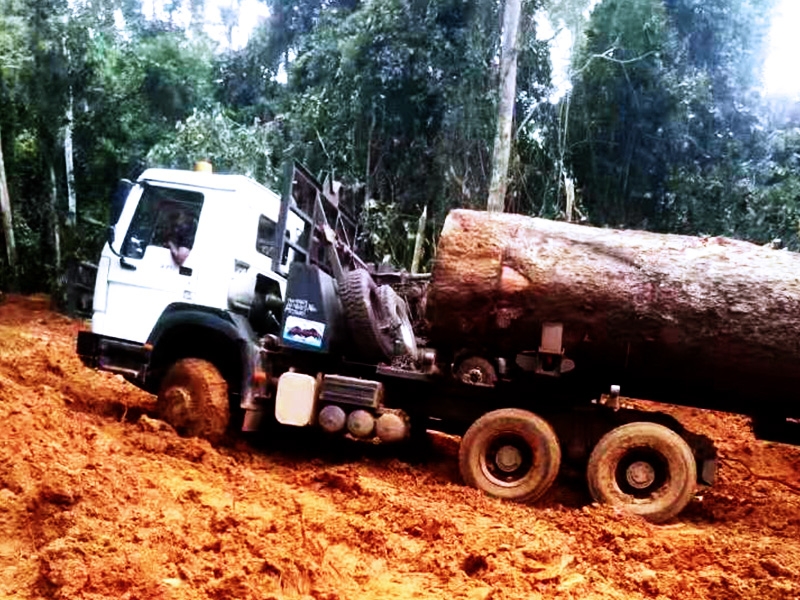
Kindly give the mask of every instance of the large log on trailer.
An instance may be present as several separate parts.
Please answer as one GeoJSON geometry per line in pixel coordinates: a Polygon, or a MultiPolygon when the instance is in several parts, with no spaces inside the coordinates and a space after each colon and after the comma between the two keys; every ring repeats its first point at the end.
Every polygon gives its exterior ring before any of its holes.
{"type": "Polygon", "coordinates": [[[448,215],[440,239],[428,297],[431,345],[456,354],[462,350],[514,359],[518,352],[538,350],[543,322],[562,322],[564,355],[576,361],[574,371],[563,376],[591,388],[620,383],[624,395],[754,413],[767,411],[800,417],[796,397],[800,388],[800,254],[720,237],[695,237],[597,228],[516,215],[457,210],[448,215]]]}

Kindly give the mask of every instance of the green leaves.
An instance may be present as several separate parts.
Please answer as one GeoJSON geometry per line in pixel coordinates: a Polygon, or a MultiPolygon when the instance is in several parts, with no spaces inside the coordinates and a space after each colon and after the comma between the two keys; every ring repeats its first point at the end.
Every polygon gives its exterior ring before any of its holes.
{"type": "Polygon", "coordinates": [[[199,160],[209,160],[214,166],[215,171],[237,173],[252,177],[276,190],[281,165],[271,150],[277,145],[274,139],[279,133],[277,123],[257,124],[249,126],[243,126],[230,119],[220,105],[216,105],[209,110],[203,111],[197,109],[187,118],[176,125],[174,135],[155,145],[147,154],[148,163],[155,166],[189,169],[199,160]]]}
{"type": "Polygon", "coordinates": [[[573,97],[572,160],[593,222],[689,233],[719,233],[761,240],[770,235],[762,225],[770,222],[783,231],[787,228],[768,215],[774,202],[766,200],[763,184],[768,147],[762,134],[766,114],[756,92],[772,0],[727,1],[661,0],[605,1],[593,11],[585,45],[576,62],[575,91],[573,97]]]}
{"type": "MultiPolygon", "coordinates": [[[[56,174],[56,207],[64,212],[62,129],[70,90],[74,101],[76,180],[80,213],[103,222],[106,194],[118,177],[135,175],[148,164],[188,168],[199,158],[211,159],[217,170],[247,173],[273,187],[283,159],[300,159],[315,173],[327,171],[359,188],[358,204],[366,203],[363,240],[375,259],[407,263],[411,246],[408,237],[423,206],[427,206],[433,232],[451,206],[485,207],[495,126],[501,2],[481,0],[266,0],[271,15],[240,51],[222,51],[199,31],[202,0],[181,0],[172,5],[188,7],[195,18],[187,30],[145,19],[139,0],[0,0],[0,118],[12,195],[17,202],[30,281],[39,281],[49,254],[47,208],[52,198],[51,172],[56,174]]],[[[573,63],[573,93],[555,106],[546,101],[552,89],[548,43],[535,39],[536,11],[543,5],[556,29],[566,27],[577,36],[583,28],[588,0],[529,0],[523,3],[513,146],[507,202],[514,211],[564,218],[565,187],[574,174],[578,205],[596,223],[695,233],[725,233],[762,241],[777,237],[800,249],[797,230],[800,211],[797,118],[770,119],[755,93],[771,0],[604,0],[595,7],[573,63]]],[[[89,257],[97,254],[84,232],[75,236],[72,254],[89,257]]]]}

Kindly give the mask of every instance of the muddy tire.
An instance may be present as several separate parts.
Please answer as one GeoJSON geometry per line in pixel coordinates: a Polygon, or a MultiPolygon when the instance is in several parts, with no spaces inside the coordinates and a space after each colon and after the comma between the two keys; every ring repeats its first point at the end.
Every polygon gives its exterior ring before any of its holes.
{"type": "Polygon", "coordinates": [[[364,359],[377,361],[390,359],[393,353],[394,339],[390,331],[384,328],[386,319],[376,285],[368,272],[362,269],[356,269],[346,273],[344,280],[340,287],[340,295],[352,341],[356,348],[364,359]]]}
{"type": "Polygon", "coordinates": [[[401,343],[404,354],[416,357],[417,353],[417,344],[410,318],[409,311],[406,301],[389,285],[383,285],[378,288],[378,296],[381,307],[381,312],[385,318],[385,322],[381,328],[391,336],[394,350],[394,341],[397,340],[401,343]]]}
{"type": "Polygon", "coordinates": [[[205,438],[214,443],[219,441],[227,430],[231,416],[226,382],[214,365],[205,360],[191,358],[178,361],[168,371],[161,384],[157,402],[157,412],[160,418],[173,426],[180,435],[205,438]]]}
{"type": "Polygon", "coordinates": [[[465,483],[496,497],[522,502],[532,502],[539,498],[550,488],[560,469],[561,453],[557,437],[551,426],[541,417],[522,409],[501,409],[485,414],[468,429],[462,440],[459,452],[459,467],[465,483]]]}
{"type": "Polygon", "coordinates": [[[663,522],[677,515],[688,503],[694,495],[697,479],[695,459],[689,445],[675,432],[660,424],[645,422],[635,422],[620,426],[606,434],[594,448],[588,462],[587,475],[590,492],[596,501],[608,504],[638,515],[653,523],[663,522]]]}

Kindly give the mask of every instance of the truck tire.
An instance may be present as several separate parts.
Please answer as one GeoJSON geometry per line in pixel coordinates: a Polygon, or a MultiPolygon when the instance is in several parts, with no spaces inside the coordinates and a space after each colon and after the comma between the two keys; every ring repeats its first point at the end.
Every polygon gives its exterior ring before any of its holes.
{"type": "Polygon", "coordinates": [[[587,469],[588,484],[592,496],[596,501],[608,504],[638,515],[653,523],[660,523],[677,515],[688,503],[694,494],[697,479],[696,464],[691,448],[681,436],[663,425],[649,422],[634,422],[617,427],[605,435],[595,447],[590,456],[587,469]]]}
{"type": "Polygon", "coordinates": [[[417,356],[417,344],[410,318],[409,311],[406,301],[389,285],[383,285],[378,288],[378,296],[382,312],[386,318],[385,328],[392,338],[393,346],[395,340],[400,340],[404,353],[413,357],[417,356]]]}
{"type": "Polygon", "coordinates": [[[490,361],[480,356],[468,356],[457,362],[454,372],[455,378],[463,383],[470,385],[477,385],[494,386],[497,381],[497,375],[496,370],[490,361]]]}
{"type": "Polygon", "coordinates": [[[561,453],[557,437],[551,426],[542,418],[530,412],[519,409],[499,409],[483,415],[467,431],[462,440],[459,452],[459,467],[465,483],[496,497],[522,502],[531,502],[537,500],[550,488],[560,469],[561,453]]]}
{"type": "Polygon", "coordinates": [[[214,365],[207,361],[193,358],[187,358],[176,362],[168,371],[161,384],[157,402],[157,412],[160,418],[173,426],[180,435],[205,438],[214,443],[219,441],[225,433],[230,421],[230,406],[227,389],[227,383],[214,365]]]}
{"type": "Polygon", "coordinates": [[[343,282],[340,287],[340,295],[352,341],[364,359],[370,359],[378,361],[390,359],[393,354],[394,338],[391,332],[384,328],[386,319],[376,285],[368,272],[362,269],[355,269],[346,273],[343,282]]]}

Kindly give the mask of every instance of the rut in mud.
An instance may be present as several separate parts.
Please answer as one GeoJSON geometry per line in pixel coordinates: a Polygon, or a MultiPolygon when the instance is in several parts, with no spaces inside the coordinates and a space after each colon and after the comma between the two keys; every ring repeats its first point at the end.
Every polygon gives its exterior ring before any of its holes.
{"type": "Polygon", "coordinates": [[[11,297],[0,307],[0,598],[346,599],[429,598],[506,599],[521,598],[800,598],[800,449],[754,440],[744,417],[682,408],[669,408],[689,428],[715,438],[723,458],[718,485],[671,523],[659,527],[591,503],[579,476],[562,476],[552,491],[532,507],[494,500],[460,484],[456,465],[457,439],[435,437],[432,454],[425,464],[406,464],[379,446],[348,444],[334,448],[315,448],[314,438],[304,437],[280,449],[268,440],[230,441],[214,448],[202,440],[181,438],[152,415],[155,399],[114,376],[85,369],[74,353],[74,336],[80,324],[48,310],[42,299],[11,297]]]}

